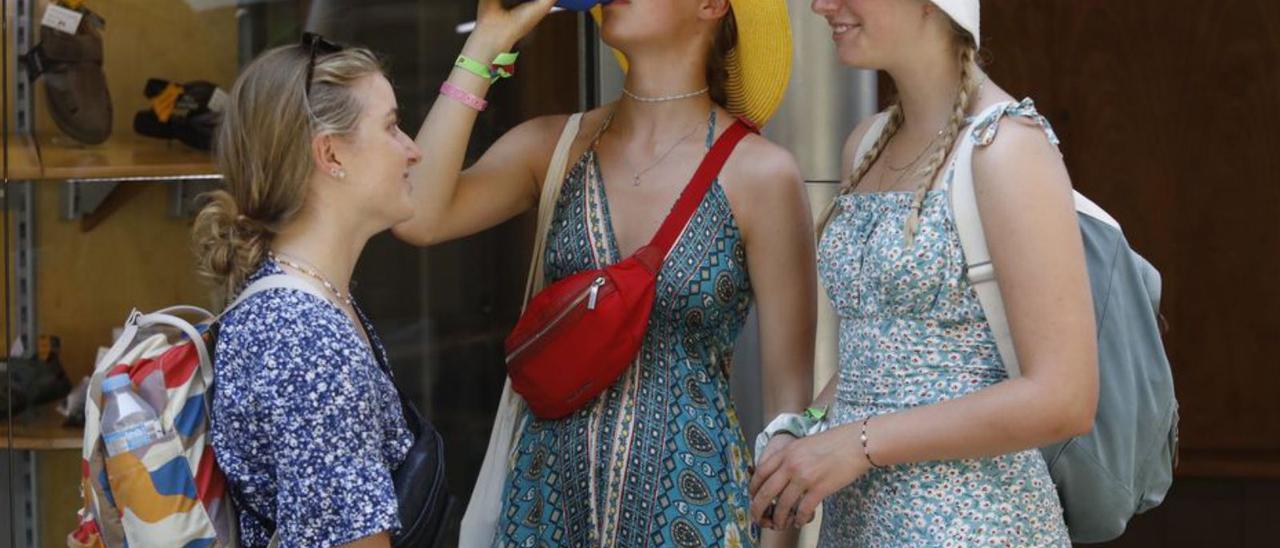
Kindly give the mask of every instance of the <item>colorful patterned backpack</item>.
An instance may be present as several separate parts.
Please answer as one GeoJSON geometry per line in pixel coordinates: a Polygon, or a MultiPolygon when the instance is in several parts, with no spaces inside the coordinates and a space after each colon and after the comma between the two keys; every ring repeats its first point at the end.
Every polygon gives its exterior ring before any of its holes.
{"type": "Polygon", "coordinates": [[[226,480],[215,462],[209,435],[209,392],[213,376],[209,328],[215,316],[198,307],[178,306],[145,315],[135,310],[126,321],[123,332],[95,366],[87,398],[82,469],[83,519],[95,523],[102,545],[109,547],[183,546],[187,547],[236,546],[236,515],[226,491],[226,480]],[[129,374],[134,392],[158,413],[165,435],[160,441],[140,449],[108,457],[102,437],[103,379],[120,374],[129,374]],[[181,318],[178,314],[198,318],[194,324],[181,318]]]}

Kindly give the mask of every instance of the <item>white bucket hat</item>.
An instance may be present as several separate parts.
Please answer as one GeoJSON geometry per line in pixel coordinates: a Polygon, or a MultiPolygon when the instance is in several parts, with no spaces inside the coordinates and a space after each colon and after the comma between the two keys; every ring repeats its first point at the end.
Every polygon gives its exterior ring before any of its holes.
{"type": "Polygon", "coordinates": [[[981,48],[980,27],[980,0],[931,0],[961,27],[971,34],[977,47],[981,48]]]}

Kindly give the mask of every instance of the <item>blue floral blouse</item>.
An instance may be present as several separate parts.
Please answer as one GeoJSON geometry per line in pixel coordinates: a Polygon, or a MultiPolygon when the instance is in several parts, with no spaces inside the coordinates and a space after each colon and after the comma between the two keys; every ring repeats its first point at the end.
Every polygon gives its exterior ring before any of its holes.
{"type": "MultiPolygon", "coordinates": [[[[264,547],[278,529],[280,546],[332,546],[400,527],[391,473],[403,461],[413,441],[402,414],[398,393],[392,384],[384,350],[366,318],[360,316],[372,345],[371,351],[341,309],[317,296],[290,289],[271,289],[251,297],[222,319],[214,359],[215,378],[211,433],[216,456],[238,505],[241,543],[245,547],[264,547]]],[[[283,272],[279,265],[269,259],[249,280],[283,272]]]]}

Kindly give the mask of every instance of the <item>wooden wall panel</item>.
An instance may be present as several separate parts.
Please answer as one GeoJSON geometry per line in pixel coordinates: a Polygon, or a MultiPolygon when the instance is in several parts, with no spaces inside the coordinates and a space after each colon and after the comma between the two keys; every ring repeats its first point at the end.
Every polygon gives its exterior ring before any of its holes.
{"type": "Polygon", "coordinates": [[[984,39],[993,78],[1016,96],[1032,96],[1057,129],[1074,183],[1122,222],[1132,246],[1147,257],[1165,276],[1163,311],[1170,325],[1166,340],[1182,405],[1183,474],[1206,475],[1280,476],[1280,314],[1280,168],[1280,3],[1269,0],[1237,0],[1209,3],[1186,0],[1008,0],[984,3],[984,39]]]}
{"type": "Polygon", "coordinates": [[[194,273],[194,257],[190,249],[190,225],[189,220],[169,217],[169,193],[165,184],[135,184],[137,192],[106,220],[89,232],[81,232],[79,222],[64,222],[58,218],[58,188],[53,184],[41,184],[37,194],[37,319],[40,332],[62,336],[64,366],[74,381],[91,372],[98,347],[111,345],[111,328],[121,325],[132,308],[149,311],[177,304],[209,305],[209,294],[194,273]]]}

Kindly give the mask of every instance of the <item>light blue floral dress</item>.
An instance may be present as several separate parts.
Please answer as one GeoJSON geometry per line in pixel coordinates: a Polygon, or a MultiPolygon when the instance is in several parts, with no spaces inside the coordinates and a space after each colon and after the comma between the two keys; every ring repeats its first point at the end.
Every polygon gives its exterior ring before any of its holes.
{"type": "MultiPolygon", "coordinates": [[[[904,225],[914,197],[908,192],[848,194],[837,198],[838,212],[823,235],[819,249],[819,271],[840,319],[839,344],[840,374],[832,421],[839,424],[957,398],[1005,380],[1007,376],[981,306],[964,273],[965,262],[945,190],[933,190],[925,198],[919,231],[911,248],[905,247],[904,225]]],[[[1035,449],[993,458],[920,463],[875,470],[825,500],[820,544],[824,546],[1069,546],[1062,510],[1044,460],[1035,449]]],[[[980,147],[990,143],[1002,116],[1009,114],[1036,121],[1055,139],[1029,102],[999,111],[971,126],[980,147]]]]}

